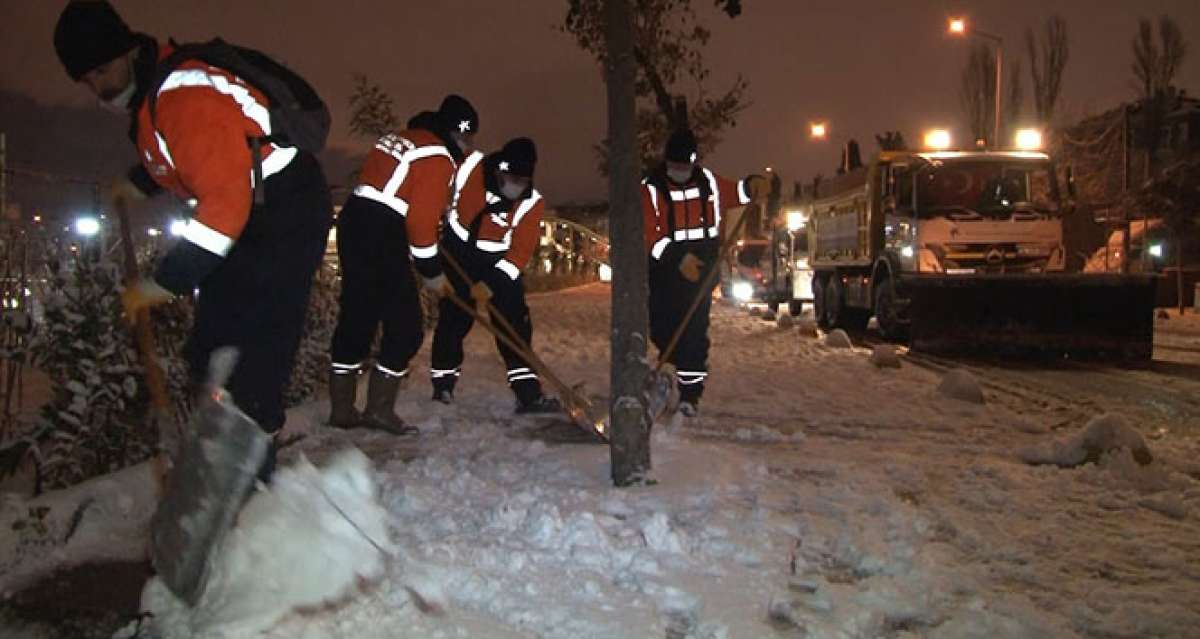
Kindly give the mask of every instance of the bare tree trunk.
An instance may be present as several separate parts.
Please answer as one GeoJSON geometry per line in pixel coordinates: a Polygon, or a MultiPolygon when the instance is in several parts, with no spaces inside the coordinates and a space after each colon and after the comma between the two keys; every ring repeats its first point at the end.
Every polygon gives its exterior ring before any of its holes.
{"type": "Polygon", "coordinates": [[[642,394],[648,369],[646,336],[648,324],[647,258],[643,249],[643,222],[638,189],[639,158],[636,148],[636,121],[635,98],[636,63],[633,44],[633,18],[629,0],[605,0],[605,34],[608,56],[605,65],[608,105],[609,186],[611,257],[613,269],[612,294],[612,330],[610,390],[611,425],[610,444],[612,478],[615,485],[624,486],[641,483],[651,467],[649,440],[650,423],[642,394]]]}

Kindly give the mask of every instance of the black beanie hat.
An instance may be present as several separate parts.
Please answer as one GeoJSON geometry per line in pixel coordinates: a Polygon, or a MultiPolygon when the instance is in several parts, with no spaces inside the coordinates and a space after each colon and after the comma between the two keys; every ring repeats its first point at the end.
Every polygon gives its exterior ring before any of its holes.
{"type": "Polygon", "coordinates": [[[498,169],[518,176],[532,178],[537,160],[536,146],[530,138],[522,137],[511,140],[504,145],[498,155],[498,169]]]}
{"type": "Polygon", "coordinates": [[[129,52],[137,46],[137,41],[133,33],[109,3],[104,0],[74,0],[68,4],[61,14],[54,31],[54,44],[58,57],[72,79],[78,81],[88,72],[129,52]]]}
{"type": "Polygon", "coordinates": [[[695,137],[691,130],[687,129],[679,129],[672,133],[666,144],[664,156],[667,161],[682,163],[688,163],[695,162],[697,158],[697,145],[695,137]]]}
{"type": "Polygon", "coordinates": [[[438,114],[451,134],[455,132],[469,134],[477,133],[479,128],[479,117],[471,103],[464,98],[456,94],[452,94],[445,97],[438,110],[438,114]]]}

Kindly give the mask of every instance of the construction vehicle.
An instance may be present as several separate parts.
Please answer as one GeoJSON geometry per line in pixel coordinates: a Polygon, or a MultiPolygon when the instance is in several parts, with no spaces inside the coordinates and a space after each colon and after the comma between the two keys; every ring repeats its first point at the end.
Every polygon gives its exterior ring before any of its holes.
{"type": "Polygon", "coordinates": [[[883,151],[865,166],[855,161],[831,180],[817,180],[803,188],[798,210],[807,217],[816,319],[821,327],[862,331],[874,315],[881,334],[891,341],[910,341],[914,349],[936,351],[975,348],[1111,356],[1127,360],[1149,360],[1153,351],[1153,282],[1145,275],[1067,272],[1063,238],[1064,216],[1081,214],[1070,197],[1064,197],[1052,157],[1038,150],[1040,135],[1022,131],[1019,149],[951,151],[945,131],[926,136],[927,151],[883,151]]]}
{"type": "Polygon", "coordinates": [[[784,304],[792,316],[800,315],[805,304],[813,304],[812,271],[809,266],[808,253],[807,218],[801,211],[790,208],[782,215],[778,214],[782,208],[778,182],[776,180],[767,213],[750,226],[744,239],[739,239],[731,254],[731,259],[722,265],[722,295],[738,304],[763,303],[775,314],[784,304]]]}

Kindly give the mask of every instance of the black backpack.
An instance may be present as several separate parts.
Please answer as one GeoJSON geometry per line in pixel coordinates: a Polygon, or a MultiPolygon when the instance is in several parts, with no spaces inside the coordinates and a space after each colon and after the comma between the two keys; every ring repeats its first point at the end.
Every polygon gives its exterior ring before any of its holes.
{"type": "Polygon", "coordinates": [[[256,50],[229,44],[218,37],[207,42],[180,44],[170,42],[176,49],[157,65],[154,77],[147,94],[149,113],[152,126],[156,126],[156,107],[158,91],[167,77],[185,61],[199,60],[233,74],[263,93],[270,102],[269,113],[272,135],[247,139],[252,153],[255,187],[254,200],[256,204],[263,204],[261,145],[273,143],[296,147],[312,153],[319,152],[325,147],[331,125],[330,110],[311,85],[296,73],[265,54],[256,50]]]}

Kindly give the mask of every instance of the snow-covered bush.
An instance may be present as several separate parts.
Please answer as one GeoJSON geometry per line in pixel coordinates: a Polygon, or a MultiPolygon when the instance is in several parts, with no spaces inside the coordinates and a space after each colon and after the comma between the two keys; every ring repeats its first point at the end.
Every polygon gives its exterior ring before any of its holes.
{"type": "Polygon", "coordinates": [[[328,264],[323,264],[315,276],[310,297],[303,333],[289,384],[284,395],[285,406],[291,407],[312,399],[326,381],[330,365],[329,350],[338,315],[339,284],[334,270],[328,264]]]}
{"type": "Polygon", "coordinates": [[[34,365],[51,379],[52,399],[41,408],[39,429],[45,434],[38,443],[41,473],[47,487],[63,487],[97,475],[106,474],[150,457],[157,436],[146,424],[147,396],[140,381],[138,358],[131,335],[121,320],[121,273],[116,264],[101,257],[68,257],[50,261],[42,295],[44,322],[39,326],[30,345],[34,365]]]}
{"type": "MultiPolygon", "coordinates": [[[[131,329],[123,322],[120,298],[123,276],[118,265],[104,258],[67,256],[49,263],[47,280],[40,291],[45,312],[30,345],[33,364],[51,379],[52,399],[42,407],[39,423],[32,425],[44,488],[61,487],[123,468],[152,455],[158,434],[148,420],[149,398],[131,329]]],[[[323,383],[329,367],[328,350],[336,320],[338,285],[333,271],[325,266],[316,274],[299,352],[284,400],[289,407],[311,399],[323,383]]],[[[194,391],[184,353],[194,317],[194,304],[184,298],[154,309],[152,313],[159,365],[164,369],[176,424],[189,419],[194,391]]],[[[159,258],[152,251],[139,259],[144,275],[151,271],[159,258]]]]}

